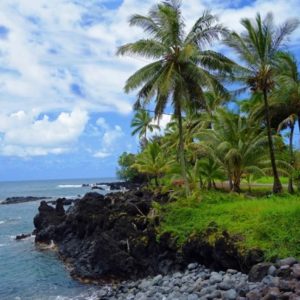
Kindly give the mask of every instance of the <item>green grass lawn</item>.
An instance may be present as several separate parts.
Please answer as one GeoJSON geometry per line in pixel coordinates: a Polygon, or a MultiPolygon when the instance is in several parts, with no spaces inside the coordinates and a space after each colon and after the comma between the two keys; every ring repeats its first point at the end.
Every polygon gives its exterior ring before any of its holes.
{"type": "MultiPolygon", "coordinates": [[[[273,184],[273,177],[271,176],[264,176],[262,177],[261,177],[253,181],[252,184],[273,184]]],[[[289,181],[288,177],[280,177],[280,180],[282,184],[288,184],[288,179],[289,181]]],[[[242,183],[246,183],[248,182],[244,179],[243,178],[242,183]]]]}
{"type": "Polygon", "coordinates": [[[179,243],[183,242],[192,234],[203,232],[208,227],[211,222],[215,222],[218,226],[220,231],[225,230],[232,234],[240,234],[244,239],[238,244],[240,251],[256,248],[262,249],[265,253],[267,259],[275,257],[285,257],[292,256],[300,258],[300,196],[293,196],[287,195],[250,199],[243,196],[218,192],[207,192],[202,195],[201,201],[191,200],[181,200],[169,204],[163,207],[163,221],[159,232],[170,232],[178,238],[179,243]]]}

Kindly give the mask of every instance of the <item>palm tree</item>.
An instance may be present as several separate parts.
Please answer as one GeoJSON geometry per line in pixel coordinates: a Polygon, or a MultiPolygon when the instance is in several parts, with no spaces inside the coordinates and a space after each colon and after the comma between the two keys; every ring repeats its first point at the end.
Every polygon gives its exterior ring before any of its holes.
{"type": "Polygon", "coordinates": [[[208,114],[208,115],[212,117],[214,113],[219,107],[223,106],[227,103],[228,103],[230,99],[230,95],[228,94],[220,93],[217,91],[209,91],[205,93],[205,109],[208,114]]]}
{"type": "Polygon", "coordinates": [[[145,110],[138,110],[135,114],[133,119],[131,123],[131,127],[133,128],[132,135],[134,135],[138,133],[139,135],[140,140],[144,139],[145,143],[146,145],[147,143],[147,135],[148,131],[153,133],[154,129],[159,129],[159,126],[153,123],[153,119],[150,117],[149,113],[145,110]]]}
{"type": "Polygon", "coordinates": [[[159,184],[159,178],[167,172],[170,168],[172,164],[172,160],[167,159],[158,142],[151,142],[153,143],[148,143],[144,151],[140,153],[137,157],[135,162],[133,166],[135,168],[140,172],[144,174],[152,176],[154,178],[155,184],[158,188],[159,184]]]}
{"type": "Polygon", "coordinates": [[[274,86],[275,67],[278,52],[286,38],[296,29],[299,24],[299,20],[289,20],[279,27],[275,27],[272,14],[267,14],[266,18],[262,19],[258,13],[254,22],[247,18],[242,19],[241,23],[246,30],[241,34],[233,32],[226,38],[226,44],[235,49],[241,59],[244,63],[244,66],[238,69],[236,75],[238,80],[245,82],[252,92],[261,94],[263,99],[265,110],[265,119],[267,130],[270,157],[274,179],[273,188],[273,192],[277,193],[282,191],[282,187],[278,173],[276,164],[274,147],[272,137],[268,95],[273,90],[274,86]]]}
{"type": "MultiPolygon", "coordinates": [[[[297,122],[298,118],[296,114],[291,114],[290,116],[285,119],[279,124],[278,128],[278,132],[279,132],[284,128],[287,126],[290,128],[289,141],[290,163],[290,164],[293,170],[295,166],[295,157],[293,147],[293,139],[294,135],[295,123],[297,122]]],[[[288,191],[290,194],[294,193],[293,182],[293,177],[291,173],[289,177],[288,191]]]]}
{"type": "Polygon", "coordinates": [[[280,52],[278,56],[277,74],[276,77],[277,87],[273,94],[274,98],[276,104],[280,104],[276,108],[274,112],[277,118],[282,115],[281,120],[285,119],[294,114],[297,115],[299,131],[300,131],[300,75],[296,58],[292,54],[285,52],[280,52]],[[287,115],[282,116],[283,112],[287,115]]]}
{"type": "Polygon", "coordinates": [[[223,26],[216,23],[216,18],[208,12],[204,12],[194,25],[189,33],[185,34],[184,29],[185,25],[180,10],[180,1],[174,0],[161,2],[153,7],[146,16],[140,15],[133,15],[130,20],[130,25],[141,27],[149,37],[120,47],[117,53],[121,55],[138,55],[153,61],[139,70],[128,79],[125,88],[126,92],[139,89],[135,108],[143,107],[155,98],[155,117],[160,117],[169,103],[172,107],[178,124],[179,138],[178,154],[187,193],[189,192],[186,174],[186,167],[183,136],[182,115],[186,108],[191,106],[197,109],[204,103],[204,94],[203,89],[210,88],[221,91],[225,91],[214,71],[225,75],[231,70],[232,62],[222,55],[211,50],[205,50],[205,47],[222,36],[226,31],[223,26]]]}
{"type": "Polygon", "coordinates": [[[218,160],[215,160],[213,156],[209,154],[206,158],[203,158],[197,161],[200,177],[203,185],[205,180],[206,184],[209,191],[212,187],[216,189],[215,179],[216,180],[224,180],[225,178],[225,173],[222,164],[220,164],[218,160]]]}
{"type": "Polygon", "coordinates": [[[240,192],[240,185],[242,176],[251,173],[257,173],[264,174],[262,169],[265,158],[266,141],[265,132],[263,131],[249,119],[228,112],[222,109],[219,109],[213,118],[213,129],[202,129],[198,134],[201,144],[220,166],[222,166],[222,169],[228,171],[232,177],[233,181],[233,185],[232,190],[236,192],[240,192]]]}

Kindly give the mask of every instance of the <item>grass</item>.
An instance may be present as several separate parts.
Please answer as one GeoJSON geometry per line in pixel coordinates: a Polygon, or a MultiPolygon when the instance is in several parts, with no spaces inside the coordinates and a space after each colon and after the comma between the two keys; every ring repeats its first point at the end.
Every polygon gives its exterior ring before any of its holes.
{"type": "Polygon", "coordinates": [[[243,237],[238,246],[241,251],[257,248],[264,251],[267,259],[292,256],[300,258],[300,196],[284,195],[250,199],[243,196],[218,192],[207,192],[203,194],[200,202],[192,199],[186,200],[179,200],[164,206],[162,210],[163,216],[163,221],[159,232],[170,232],[177,237],[179,243],[183,243],[190,235],[203,232],[213,222],[217,224],[220,231],[226,230],[231,234],[238,234],[243,237]]]}
{"type": "MultiPolygon", "coordinates": [[[[273,177],[271,176],[264,176],[262,177],[261,177],[253,181],[251,184],[265,184],[272,185],[273,183],[273,177]]],[[[281,183],[284,184],[288,184],[288,180],[289,181],[288,177],[285,177],[281,176],[280,179],[281,183]]],[[[244,178],[242,181],[242,183],[247,184],[247,182],[244,178]]]]}

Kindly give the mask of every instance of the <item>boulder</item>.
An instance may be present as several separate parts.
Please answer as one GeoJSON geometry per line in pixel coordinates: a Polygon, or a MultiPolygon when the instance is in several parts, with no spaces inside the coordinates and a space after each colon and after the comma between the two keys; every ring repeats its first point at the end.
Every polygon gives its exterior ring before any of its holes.
{"type": "Polygon", "coordinates": [[[27,234],[21,234],[16,236],[16,240],[20,240],[25,239],[31,236],[31,233],[27,234]]]}
{"type": "Polygon", "coordinates": [[[287,266],[285,265],[291,266],[297,263],[298,262],[297,259],[296,259],[293,257],[287,257],[289,258],[282,259],[277,262],[280,267],[283,266],[287,266]]]}
{"type": "Polygon", "coordinates": [[[292,276],[297,279],[300,279],[300,264],[294,264],[292,268],[292,276]]]}
{"type": "Polygon", "coordinates": [[[257,282],[262,280],[268,273],[269,269],[270,268],[272,264],[267,262],[263,263],[260,263],[253,266],[250,271],[248,275],[249,277],[249,281],[253,282],[257,282]]]}

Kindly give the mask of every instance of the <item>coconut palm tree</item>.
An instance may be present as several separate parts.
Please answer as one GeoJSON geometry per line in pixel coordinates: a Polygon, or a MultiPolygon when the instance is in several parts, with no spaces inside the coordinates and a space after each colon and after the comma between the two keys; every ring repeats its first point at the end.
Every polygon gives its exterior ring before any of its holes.
{"type": "Polygon", "coordinates": [[[236,74],[236,79],[243,82],[255,93],[259,93],[262,97],[264,103],[265,113],[265,123],[266,123],[270,157],[274,179],[273,188],[273,192],[277,193],[282,191],[282,187],[276,165],[274,146],[272,136],[268,94],[273,90],[275,85],[274,80],[277,55],[283,43],[290,34],[296,29],[299,24],[299,20],[289,20],[277,28],[274,24],[273,17],[270,13],[263,19],[258,13],[254,22],[246,17],[241,22],[245,30],[242,34],[233,32],[228,35],[225,42],[237,52],[244,65],[238,68],[236,74]]]}
{"type": "Polygon", "coordinates": [[[278,60],[277,71],[276,79],[277,87],[273,94],[274,102],[279,105],[275,108],[274,114],[276,115],[276,119],[281,119],[280,121],[294,114],[297,116],[298,122],[299,132],[300,130],[300,74],[298,68],[298,64],[296,58],[292,54],[285,52],[280,52],[278,56],[278,60]],[[285,115],[282,114],[285,113],[285,115]]]}
{"type": "Polygon", "coordinates": [[[175,0],[161,2],[153,7],[146,16],[140,15],[133,15],[130,19],[130,25],[142,28],[148,37],[120,47],[117,53],[121,55],[130,55],[141,56],[153,61],[139,70],[128,79],[125,86],[126,93],[139,88],[135,108],[143,107],[153,99],[155,100],[155,116],[159,118],[170,103],[172,107],[178,124],[179,134],[179,140],[178,155],[187,192],[188,188],[184,150],[182,115],[186,108],[191,106],[195,109],[202,107],[204,100],[204,89],[211,88],[224,92],[224,88],[216,75],[215,71],[223,75],[229,73],[233,63],[223,55],[205,48],[227,31],[224,27],[216,23],[216,18],[208,12],[204,12],[192,28],[189,33],[185,34],[185,26],[180,7],[180,1],[175,0]]]}
{"type": "Polygon", "coordinates": [[[163,151],[158,142],[149,142],[143,152],[138,155],[134,164],[133,167],[137,169],[141,173],[154,177],[155,184],[158,188],[159,184],[159,178],[167,172],[172,165],[173,161],[169,159],[165,156],[163,151]]]}
{"type": "Polygon", "coordinates": [[[220,166],[231,174],[233,181],[233,185],[232,190],[236,192],[240,192],[240,185],[242,176],[251,173],[257,173],[264,174],[262,169],[265,158],[266,142],[265,132],[263,131],[254,123],[250,119],[230,113],[222,109],[219,109],[212,119],[213,123],[213,129],[202,129],[198,134],[201,144],[220,166]]]}
{"type": "MultiPolygon", "coordinates": [[[[283,128],[288,127],[289,127],[290,131],[289,138],[289,144],[290,160],[290,164],[293,170],[295,166],[295,158],[293,146],[293,141],[295,125],[298,119],[297,115],[295,114],[291,114],[290,116],[285,119],[279,124],[278,128],[278,132],[280,132],[283,128]]],[[[294,193],[293,182],[293,177],[291,173],[289,177],[288,191],[290,194],[294,193]]]]}
{"type": "Polygon", "coordinates": [[[225,180],[225,173],[223,167],[223,165],[219,163],[219,161],[214,159],[213,155],[209,155],[205,158],[203,158],[197,161],[200,176],[202,184],[206,183],[207,185],[207,189],[209,190],[212,188],[216,188],[215,180],[225,180]]]}
{"type": "Polygon", "coordinates": [[[138,110],[135,114],[133,119],[131,123],[131,127],[133,128],[132,135],[140,134],[139,135],[140,140],[144,139],[144,141],[146,145],[148,140],[147,138],[147,134],[148,132],[152,132],[156,129],[159,129],[159,126],[156,124],[154,124],[153,120],[150,116],[148,112],[145,110],[138,110]]]}

